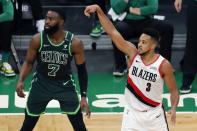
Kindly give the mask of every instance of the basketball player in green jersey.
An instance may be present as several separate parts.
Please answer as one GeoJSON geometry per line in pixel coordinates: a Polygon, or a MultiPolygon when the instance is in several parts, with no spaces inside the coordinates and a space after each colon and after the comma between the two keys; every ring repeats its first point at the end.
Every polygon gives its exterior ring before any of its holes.
{"type": "Polygon", "coordinates": [[[37,62],[36,71],[33,77],[25,111],[25,119],[21,131],[32,131],[36,124],[39,118],[40,114],[43,114],[48,103],[53,99],[58,100],[63,113],[66,113],[75,131],[85,131],[87,130],[83,121],[81,110],[86,110],[86,114],[89,119],[90,115],[90,110],[88,104],[86,100],[87,82],[87,72],[85,64],[84,52],[83,43],[70,32],[64,31],[65,13],[60,9],[50,9],[47,13],[45,19],[45,28],[43,32],[37,34],[32,37],[25,61],[21,70],[16,90],[19,97],[26,97],[23,91],[25,78],[31,72],[35,59],[37,62]],[[76,66],[78,71],[78,75],[81,95],[81,102],[78,98],[77,90],[75,89],[76,85],[72,77],[71,64],[71,60],[74,55],[76,66]]]}

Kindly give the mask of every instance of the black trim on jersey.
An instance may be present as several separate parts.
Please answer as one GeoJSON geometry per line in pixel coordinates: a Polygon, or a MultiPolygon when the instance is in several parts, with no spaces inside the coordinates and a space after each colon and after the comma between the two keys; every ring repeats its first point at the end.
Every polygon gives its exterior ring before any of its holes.
{"type": "Polygon", "coordinates": [[[43,37],[44,31],[40,32],[40,46],[38,50],[38,52],[40,52],[42,48],[43,44],[43,37]]]}
{"type": "Polygon", "coordinates": [[[134,95],[135,95],[136,98],[143,103],[147,105],[152,107],[156,107],[156,106],[149,103],[143,100],[143,98],[141,98],[134,90],[132,86],[131,88],[131,86],[128,82],[126,88],[127,86],[127,90],[128,88],[130,92],[134,95]]]}
{"type": "Polygon", "coordinates": [[[162,105],[163,112],[164,114],[165,120],[167,127],[168,131],[169,131],[169,128],[166,115],[165,110],[163,104],[162,105]]]}

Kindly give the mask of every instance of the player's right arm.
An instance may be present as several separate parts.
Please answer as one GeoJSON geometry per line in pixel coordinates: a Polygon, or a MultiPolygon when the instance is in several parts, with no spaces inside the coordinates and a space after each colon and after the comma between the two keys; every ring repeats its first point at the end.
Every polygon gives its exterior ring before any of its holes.
{"type": "Polygon", "coordinates": [[[102,10],[98,5],[90,5],[92,6],[87,6],[84,12],[86,16],[90,16],[91,13],[97,12],[98,17],[101,24],[108,35],[109,35],[116,46],[116,47],[124,53],[131,59],[132,59],[137,52],[137,50],[135,46],[136,45],[134,45],[128,41],[126,41],[116,29],[112,23],[107,17],[102,10]]]}
{"type": "Polygon", "coordinates": [[[21,70],[18,81],[16,88],[17,95],[20,97],[25,97],[25,95],[23,91],[25,78],[26,78],[29,73],[31,72],[33,65],[34,62],[37,56],[37,51],[39,50],[40,46],[40,34],[35,34],[37,35],[34,35],[30,41],[30,43],[27,53],[25,60],[21,69],[21,70]]]}

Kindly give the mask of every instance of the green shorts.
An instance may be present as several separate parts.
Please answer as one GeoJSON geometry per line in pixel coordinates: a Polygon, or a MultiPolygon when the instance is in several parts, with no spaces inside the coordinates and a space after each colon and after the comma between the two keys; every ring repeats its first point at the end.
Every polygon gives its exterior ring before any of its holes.
{"type": "Polygon", "coordinates": [[[72,80],[70,79],[63,81],[55,81],[49,80],[43,77],[39,76],[34,76],[33,80],[32,81],[31,87],[28,98],[26,108],[28,115],[33,116],[39,116],[39,115],[44,113],[46,107],[49,102],[50,101],[54,99],[59,101],[60,107],[62,112],[68,114],[76,114],[80,107],[78,94],[72,80]]]}

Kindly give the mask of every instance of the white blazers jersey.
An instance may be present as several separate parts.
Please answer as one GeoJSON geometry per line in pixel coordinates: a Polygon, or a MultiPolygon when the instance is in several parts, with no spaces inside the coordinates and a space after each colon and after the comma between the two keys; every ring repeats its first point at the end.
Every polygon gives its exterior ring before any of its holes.
{"type": "Polygon", "coordinates": [[[127,103],[133,108],[140,111],[149,110],[153,108],[154,107],[161,106],[162,100],[162,95],[163,91],[164,81],[162,77],[162,74],[160,74],[160,68],[162,64],[162,62],[166,59],[164,58],[158,54],[158,56],[154,62],[148,65],[144,64],[144,63],[141,58],[141,56],[137,54],[133,59],[133,60],[129,69],[127,84],[127,86],[125,90],[125,95],[127,103]]]}

